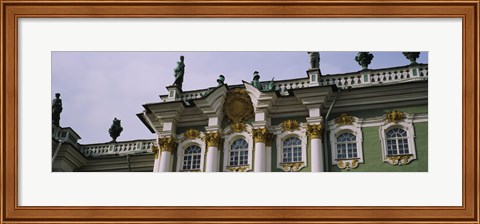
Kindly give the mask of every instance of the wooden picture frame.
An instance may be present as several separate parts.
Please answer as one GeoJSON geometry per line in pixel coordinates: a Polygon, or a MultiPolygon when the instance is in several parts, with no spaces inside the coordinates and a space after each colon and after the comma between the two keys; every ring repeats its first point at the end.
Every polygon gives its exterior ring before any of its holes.
{"type": "Polygon", "coordinates": [[[42,1],[1,0],[1,93],[1,185],[2,189],[1,212],[1,221],[6,223],[95,222],[116,222],[207,223],[254,223],[259,222],[268,223],[279,222],[290,223],[307,222],[311,223],[330,222],[397,222],[401,221],[421,223],[434,222],[479,222],[478,142],[479,136],[478,107],[479,91],[478,87],[479,43],[478,33],[479,23],[479,1],[433,1],[429,0],[347,1],[295,0],[279,1],[217,0],[153,1],[120,1],[92,0],[42,1]],[[18,57],[17,27],[18,18],[68,18],[91,17],[102,18],[121,17],[125,18],[152,17],[164,18],[169,17],[194,18],[239,18],[243,17],[258,18],[313,18],[317,17],[336,18],[461,18],[463,22],[463,71],[462,78],[463,92],[462,113],[463,117],[462,156],[463,160],[462,193],[462,206],[415,206],[317,207],[313,206],[287,207],[220,206],[204,207],[189,206],[185,207],[119,207],[75,206],[71,207],[55,206],[18,206],[18,100],[18,57]]]}

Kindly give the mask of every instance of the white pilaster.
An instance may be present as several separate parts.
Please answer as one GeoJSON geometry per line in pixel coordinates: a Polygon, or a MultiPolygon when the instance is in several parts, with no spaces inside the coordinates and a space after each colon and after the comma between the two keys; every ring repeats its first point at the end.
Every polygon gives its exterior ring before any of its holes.
{"type": "Polygon", "coordinates": [[[254,172],[265,172],[266,170],[266,151],[265,142],[256,142],[255,145],[255,155],[254,168],[254,172]]]}
{"type": "Polygon", "coordinates": [[[324,157],[322,141],[320,138],[312,138],[310,144],[311,142],[311,151],[312,159],[311,164],[312,166],[311,171],[314,172],[324,172],[324,157]]]}
{"type": "Polygon", "coordinates": [[[160,166],[160,161],[159,161],[160,156],[158,156],[159,158],[156,158],[154,161],[154,165],[153,172],[159,172],[160,166]]]}
{"type": "Polygon", "coordinates": [[[211,147],[208,147],[207,155],[206,166],[205,172],[218,172],[218,147],[213,146],[209,146],[211,147]]]}
{"type": "Polygon", "coordinates": [[[159,172],[170,172],[171,158],[171,152],[167,151],[162,151],[160,157],[160,165],[159,172]]]}

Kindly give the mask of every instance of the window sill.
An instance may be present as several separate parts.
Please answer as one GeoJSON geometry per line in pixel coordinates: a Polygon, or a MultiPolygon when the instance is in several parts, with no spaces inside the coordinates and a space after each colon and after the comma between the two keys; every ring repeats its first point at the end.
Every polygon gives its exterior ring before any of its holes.
{"type": "Polygon", "coordinates": [[[199,169],[195,169],[191,170],[181,170],[178,172],[201,172],[201,170],[199,169]]]}
{"type": "Polygon", "coordinates": [[[233,172],[245,172],[249,170],[250,169],[250,165],[248,164],[244,165],[242,165],[228,166],[226,167],[228,171],[233,172]]]}
{"type": "Polygon", "coordinates": [[[280,163],[280,166],[283,171],[288,172],[296,172],[300,171],[304,166],[305,168],[305,163],[304,161],[301,161],[297,162],[288,162],[280,163]]]}
{"type": "Polygon", "coordinates": [[[400,166],[409,164],[411,161],[415,159],[414,155],[412,154],[403,154],[399,155],[387,155],[384,161],[389,163],[392,165],[396,165],[400,166]]]}

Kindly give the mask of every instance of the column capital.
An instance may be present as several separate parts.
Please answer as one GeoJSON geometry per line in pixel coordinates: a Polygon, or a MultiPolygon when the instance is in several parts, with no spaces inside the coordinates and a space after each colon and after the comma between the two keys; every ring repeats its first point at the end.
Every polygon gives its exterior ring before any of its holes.
{"type": "Polygon", "coordinates": [[[205,140],[207,147],[216,147],[218,148],[220,143],[221,137],[221,136],[220,132],[209,132],[205,133],[205,140]]]}
{"type": "Polygon", "coordinates": [[[162,137],[158,139],[158,143],[160,147],[160,151],[162,152],[166,151],[172,153],[173,153],[177,145],[177,144],[175,141],[174,137],[170,135],[171,136],[168,136],[162,137]]]}
{"type": "Polygon", "coordinates": [[[155,145],[152,147],[152,152],[154,153],[155,157],[155,159],[158,159],[159,155],[159,147],[155,145]]]}
{"type": "Polygon", "coordinates": [[[322,138],[323,130],[323,124],[319,123],[321,124],[308,124],[307,127],[307,132],[311,140],[312,139],[320,139],[322,138]]]}
{"type": "Polygon", "coordinates": [[[266,128],[258,128],[256,129],[252,129],[253,138],[255,143],[260,142],[266,143],[267,137],[270,134],[266,128]]]}

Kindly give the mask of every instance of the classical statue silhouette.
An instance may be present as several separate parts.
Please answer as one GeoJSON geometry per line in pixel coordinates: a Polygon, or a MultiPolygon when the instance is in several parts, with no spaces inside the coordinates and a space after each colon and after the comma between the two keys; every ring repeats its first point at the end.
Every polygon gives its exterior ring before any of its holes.
{"type": "Polygon", "coordinates": [[[177,67],[175,67],[174,72],[175,80],[173,84],[174,85],[176,85],[180,88],[178,89],[182,89],[182,87],[184,76],[185,67],[184,60],[184,56],[180,56],[180,61],[177,62],[177,67]]]}
{"type": "Polygon", "coordinates": [[[222,75],[221,74],[217,80],[218,86],[220,86],[224,85],[225,77],[222,75]]]}
{"type": "Polygon", "coordinates": [[[309,54],[310,58],[311,69],[314,69],[319,68],[320,56],[319,52],[306,52],[309,54]]]}
{"type": "Polygon", "coordinates": [[[53,100],[52,105],[52,123],[58,125],[59,127],[60,117],[60,113],[61,113],[63,109],[62,105],[62,101],[60,98],[60,93],[56,93],[55,96],[57,97],[53,100]]]}
{"type": "Polygon", "coordinates": [[[269,91],[273,90],[273,85],[274,81],[272,77],[272,79],[267,85],[263,86],[259,80],[260,78],[259,72],[258,71],[254,71],[253,75],[254,75],[253,79],[250,84],[259,90],[263,92],[269,91]]]}
{"type": "Polygon", "coordinates": [[[112,142],[116,142],[116,139],[121,135],[119,134],[123,131],[123,127],[121,127],[121,121],[116,118],[114,118],[113,122],[109,130],[109,133],[112,139],[111,143],[112,142]]]}

